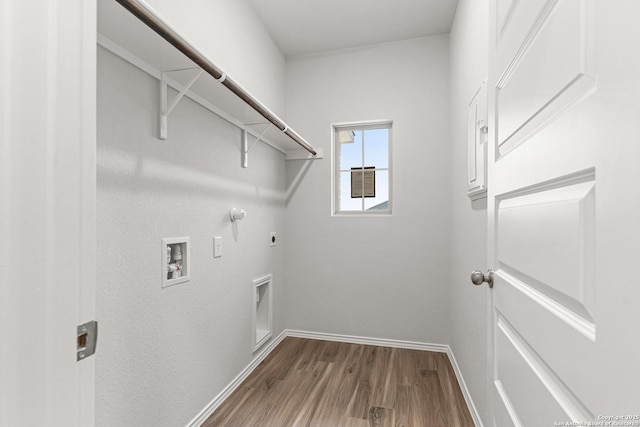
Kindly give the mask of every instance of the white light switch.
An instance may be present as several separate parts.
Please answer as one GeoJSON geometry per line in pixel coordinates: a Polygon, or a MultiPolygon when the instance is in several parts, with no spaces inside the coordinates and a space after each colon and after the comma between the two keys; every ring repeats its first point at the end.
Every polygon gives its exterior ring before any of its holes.
{"type": "Polygon", "coordinates": [[[214,258],[217,258],[222,256],[222,237],[216,236],[218,237],[214,237],[214,249],[213,254],[214,258]]]}

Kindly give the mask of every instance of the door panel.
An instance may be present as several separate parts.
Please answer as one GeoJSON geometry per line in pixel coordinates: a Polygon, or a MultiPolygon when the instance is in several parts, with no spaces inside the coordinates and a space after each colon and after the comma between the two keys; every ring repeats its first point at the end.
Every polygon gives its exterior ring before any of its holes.
{"type": "Polygon", "coordinates": [[[564,310],[552,300],[534,292],[524,284],[502,272],[495,280],[495,288],[500,285],[502,289],[494,300],[496,311],[496,330],[500,329],[498,324],[508,325],[526,346],[534,351],[556,376],[582,400],[588,401],[591,379],[589,372],[584,372],[585,366],[594,366],[598,360],[593,350],[596,337],[592,328],[581,319],[574,316],[572,312],[564,310]]]}
{"type": "Polygon", "coordinates": [[[570,412],[576,412],[575,405],[571,404],[575,399],[554,373],[508,323],[504,318],[498,315],[496,335],[496,358],[498,369],[496,373],[502,384],[505,393],[514,409],[521,419],[538,426],[553,425],[553,421],[567,419],[570,412]],[[527,388],[521,387],[521,383],[527,383],[527,388]],[[533,400],[536,405],[530,405],[533,400]]]}
{"type": "Polygon", "coordinates": [[[640,346],[636,329],[640,321],[640,288],[631,277],[640,255],[636,242],[640,235],[640,226],[632,219],[640,208],[640,198],[635,190],[640,179],[637,163],[640,153],[640,32],[636,22],[640,12],[640,2],[623,1],[599,2],[592,0],[491,1],[489,77],[489,260],[495,271],[491,304],[490,355],[493,425],[540,426],[569,421],[597,421],[606,416],[626,415],[640,427],[640,386],[640,367],[636,361],[640,346]]]}
{"type": "Polygon", "coordinates": [[[498,219],[497,224],[498,261],[500,268],[570,310],[592,322],[593,298],[594,214],[595,204],[595,182],[587,182],[549,189],[501,200],[498,205],[497,212],[498,219]],[[555,261],[562,258],[561,263],[555,261]]]}
{"type": "Polygon", "coordinates": [[[518,0],[496,0],[496,33],[498,36],[499,41],[507,26],[510,20],[513,15],[512,13],[515,9],[515,5],[517,4],[518,0]]]}
{"type": "Polygon", "coordinates": [[[497,9],[495,15],[495,22],[490,28],[496,32],[490,35],[490,45],[500,53],[500,58],[495,58],[504,62],[497,64],[502,71],[507,69],[508,64],[527,43],[522,43],[535,35],[538,27],[545,21],[546,17],[559,0],[496,0],[497,4],[497,9]]]}
{"type": "Polygon", "coordinates": [[[521,426],[522,424],[519,419],[500,380],[496,379],[493,384],[494,388],[493,391],[495,396],[499,397],[494,400],[493,417],[494,424],[492,425],[503,427],[512,427],[521,426]]]}
{"type": "MultiPolygon", "coordinates": [[[[593,30],[589,0],[565,0],[557,4],[543,20],[533,27],[532,33],[527,34],[520,42],[519,49],[515,52],[499,48],[496,60],[503,65],[504,70],[496,85],[497,89],[496,102],[498,110],[497,133],[501,154],[505,153],[540,126],[592,90],[594,85],[592,36],[593,30]]],[[[512,40],[516,39],[511,32],[506,32],[512,40]]]]}

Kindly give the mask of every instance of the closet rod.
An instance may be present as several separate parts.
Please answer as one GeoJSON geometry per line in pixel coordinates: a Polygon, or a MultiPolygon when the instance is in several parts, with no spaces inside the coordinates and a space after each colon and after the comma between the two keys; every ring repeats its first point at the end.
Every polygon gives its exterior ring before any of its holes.
{"type": "Polygon", "coordinates": [[[154,10],[143,1],[139,0],[115,0],[151,29],[181,52],[214,78],[230,90],[272,124],[307,151],[313,155],[317,155],[315,149],[277,117],[244,90],[221,70],[213,64],[201,53],[159,17],[154,10]]]}

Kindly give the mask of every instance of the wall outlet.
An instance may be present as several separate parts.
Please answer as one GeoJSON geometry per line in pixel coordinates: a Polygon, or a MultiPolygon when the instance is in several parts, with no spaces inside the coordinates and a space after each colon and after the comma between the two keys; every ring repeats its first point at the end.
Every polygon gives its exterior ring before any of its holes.
{"type": "Polygon", "coordinates": [[[271,247],[276,246],[276,240],[277,240],[276,236],[276,232],[270,232],[270,236],[269,240],[270,244],[271,247]]]}

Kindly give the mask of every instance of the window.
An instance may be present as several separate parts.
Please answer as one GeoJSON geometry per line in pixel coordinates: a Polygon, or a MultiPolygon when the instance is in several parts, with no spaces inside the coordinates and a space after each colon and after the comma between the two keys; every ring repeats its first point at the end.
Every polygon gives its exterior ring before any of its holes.
{"type": "Polygon", "coordinates": [[[334,159],[333,214],[391,214],[391,122],[376,122],[370,123],[339,125],[334,125],[334,159]]]}

